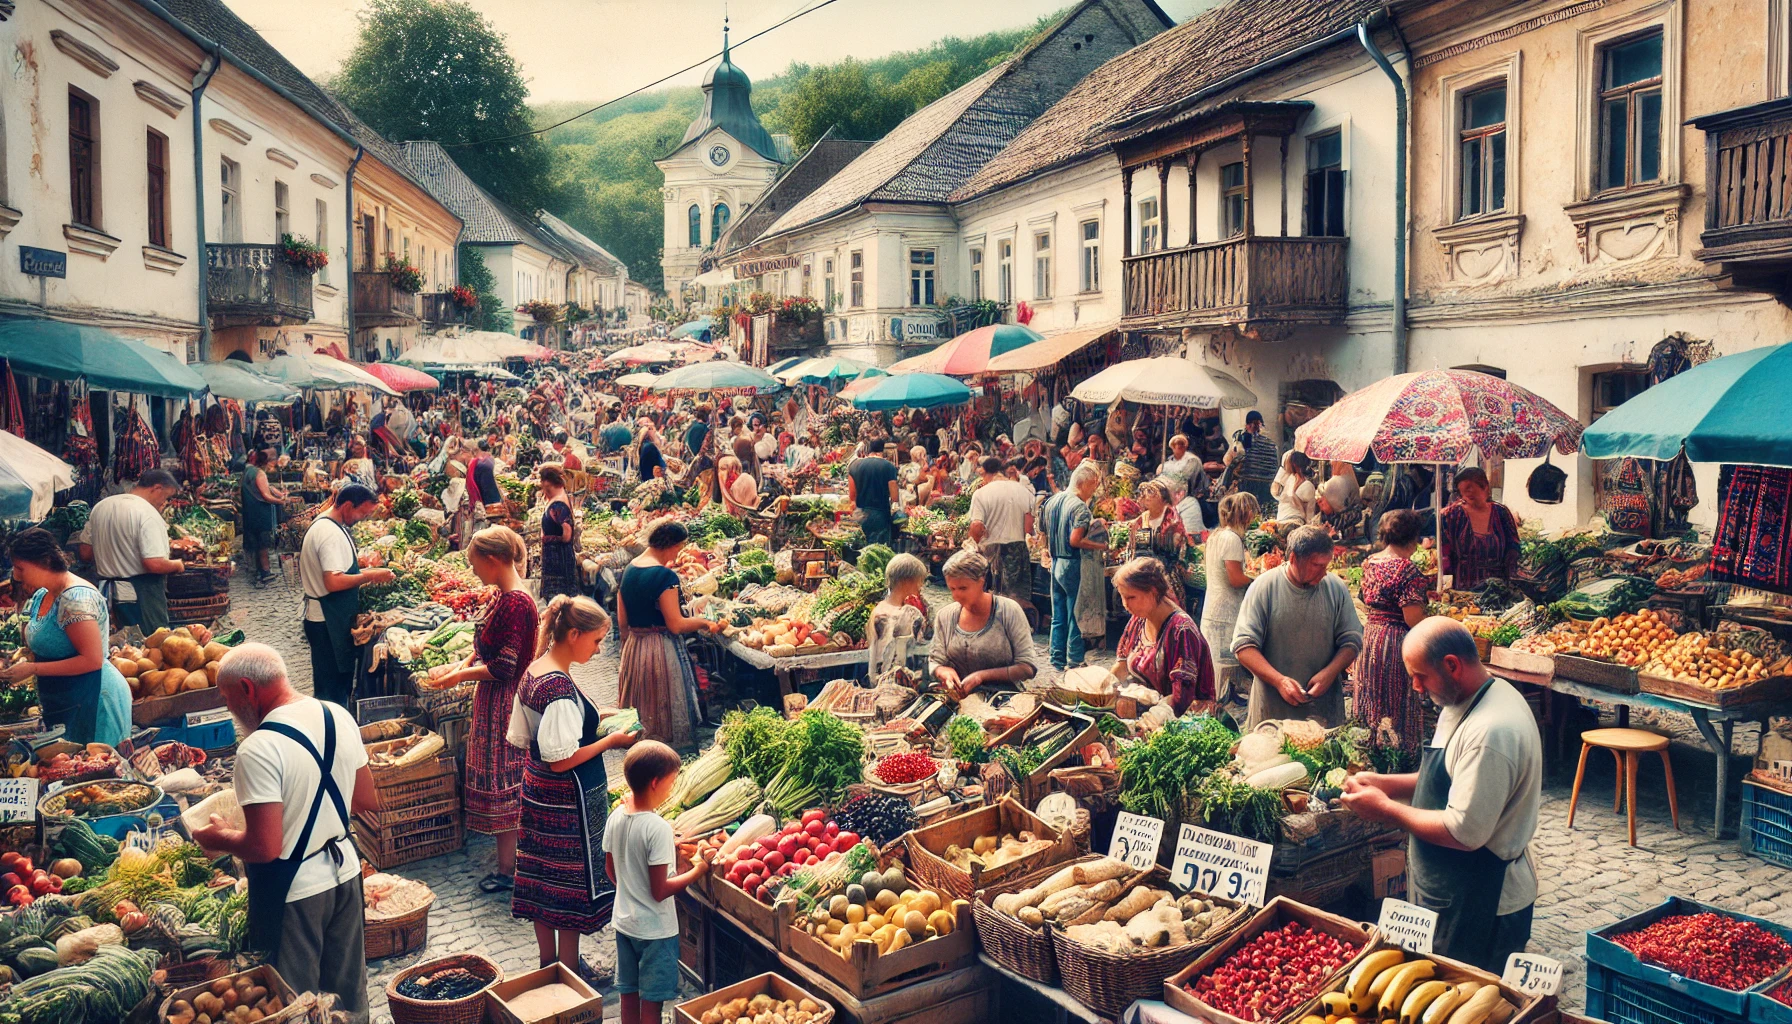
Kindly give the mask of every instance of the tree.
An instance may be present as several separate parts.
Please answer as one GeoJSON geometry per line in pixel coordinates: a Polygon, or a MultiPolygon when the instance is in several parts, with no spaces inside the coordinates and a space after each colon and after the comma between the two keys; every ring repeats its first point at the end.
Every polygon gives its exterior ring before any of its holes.
{"type": "Polygon", "coordinates": [[[878,140],[914,111],[908,99],[871,74],[865,65],[850,57],[838,63],[806,71],[779,105],[776,120],[790,133],[798,150],[806,150],[832,127],[841,138],[860,140],[878,140]]]}
{"type": "Polygon", "coordinates": [[[479,300],[476,329],[509,333],[515,321],[511,313],[496,293],[496,281],[485,262],[481,250],[473,245],[463,244],[458,247],[459,281],[474,292],[479,300]]]}
{"type": "Polygon", "coordinates": [[[382,135],[394,140],[434,140],[449,148],[450,155],[478,185],[522,211],[533,212],[554,205],[550,152],[539,136],[522,134],[535,128],[527,103],[528,87],[501,34],[464,0],[370,0],[360,17],[360,37],[331,86],[349,108],[382,135]],[[484,141],[514,135],[502,142],[484,141]]]}

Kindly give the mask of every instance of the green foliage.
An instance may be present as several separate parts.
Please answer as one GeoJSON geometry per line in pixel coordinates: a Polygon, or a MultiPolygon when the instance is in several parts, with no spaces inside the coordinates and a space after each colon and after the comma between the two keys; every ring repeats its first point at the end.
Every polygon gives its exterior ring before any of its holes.
{"type": "Polygon", "coordinates": [[[798,148],[806,150],[832,127],[839,138],[874,141],[886,134],[916,109],[907,98],[889,85],[878,81],[863,64],[849,57],[837,64],[809,69],[797,79],[796,86],[777,110],[775,120],[791,137],[798,148]]]}
{"type": "Polygon", "coordinates": [[[1121,797],[1123,806],[1130,811],[1168,819],[1177,814],[1185,791],[1194,787],[1199,780],[1227,764],[1237,737],[1221,720],[1203,715],[1187,719],[1175,719],[1143,741],[1124,749],[1119,762],[1124,785],[1121,797]]]}
{"type": "Polygon", "coordinates": [[[478,305],[473,325],[476,329],[509,333],[514,321],[513,315],[496,293],[496,280],[485,263],[481,249],[474,245],[464,244],[458,248],[460,279],[463,285],[473,290],[478,297],[478,305]]]}

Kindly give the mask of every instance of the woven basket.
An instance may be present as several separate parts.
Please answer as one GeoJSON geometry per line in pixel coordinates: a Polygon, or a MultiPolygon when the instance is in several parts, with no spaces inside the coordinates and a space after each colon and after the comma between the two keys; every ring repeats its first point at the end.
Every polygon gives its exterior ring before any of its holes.
{"type": "Polygon", "coordinates": [[[182,988],[214,980],[231,972],[231,961],[217,957],[205,957],[172,964],[171,957],[165,956],[160,970],[164,978],[164,984],[169,988],[182,988]]]}
{"type": "Polygon", "coordinates": [[[364,924],[365,956],[368,961],[403,955],[423,949],[427,944],[428,914],[436,899],[432,897],[418,909],[396,917],[365,920],[364,924]]]}
{"type": "Polygon", "coordinates": [[[906,857],[915,877],[948,897],[967,899],[980,888],[1004,883],[1007,879],[1027,874],[1047,865],[1070,859],[1074,843],[1069,837],[1059,833],[1011,798],[1004,798],[1001,803],[951,817],[909,832],[904,838],[906,857]],[[975,838],[987,835],[1000,835],[1029,831],[1040,838],[1056,840],[1054,845],[1022,859],[988,871],[977,869],[968,874],[942,858],[948,845],[969,846],[975,838]]]}
{"type": "Polygon", "coordinates": [[[1028,979],[1050,986],[1056,986],[1060,980],[1054,952],[1052,930],[1049,925],[1034,927],[994,910],[992,904],[996,896],[1026,890],[1065,867],[1098,859],[1094,857],[1083,857],[1076,860],[1057,864],[1020,876],[1011,877],[997,885],[978,890],[970,903],[982,950],[1003,967],[1028,979]]]}
{"type": "Polygon", "coordinates": [[[485,1017],[487,991],[503,978],[503,970],[494,962],[478,954],[462,953],[433,959],[400,971],[386,986],[389,1010],[394,1024],[482,1024],[485,1017]],[[422,1001],[403,996],[398,991],[399,984],[412,977],[429,974],[452,967],[465,968],[481,976],[490,975],[490,982],[483,989],[458,999],[435,1001],[422,1001]]]}

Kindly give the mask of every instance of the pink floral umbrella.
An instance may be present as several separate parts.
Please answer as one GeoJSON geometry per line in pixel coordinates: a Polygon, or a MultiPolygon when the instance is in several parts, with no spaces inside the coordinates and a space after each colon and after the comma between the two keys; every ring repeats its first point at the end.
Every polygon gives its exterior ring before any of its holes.
{"type": "Polygon", "coordinates": [[[1503,458],[1535,458],[1544,455],[1552,445],[1563,455],[1577,452],[1583,425],[1550,402],[1502,378],[1469,370],[1435,370],[1392,376],[1347,396],[1296,430],[1294,448],[1313,459],[1360,462],[1369,450],[1386,463],[1462,464],[1476,450],[1503,458]]]}

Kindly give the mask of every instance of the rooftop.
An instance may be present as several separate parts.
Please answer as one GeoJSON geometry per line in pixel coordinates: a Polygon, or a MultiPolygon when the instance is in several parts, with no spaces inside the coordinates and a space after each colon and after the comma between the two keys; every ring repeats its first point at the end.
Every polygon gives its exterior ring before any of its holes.
{"type": "Polygon", "coordinates": [[[714,249],[723,255],[745,249],[769,229],[779,216],[831,179],[861,154],[873,146],[872,142],[833,138],[831,129],[797,161],[784,167],[777,176],[725,230],[714,249]]]}

